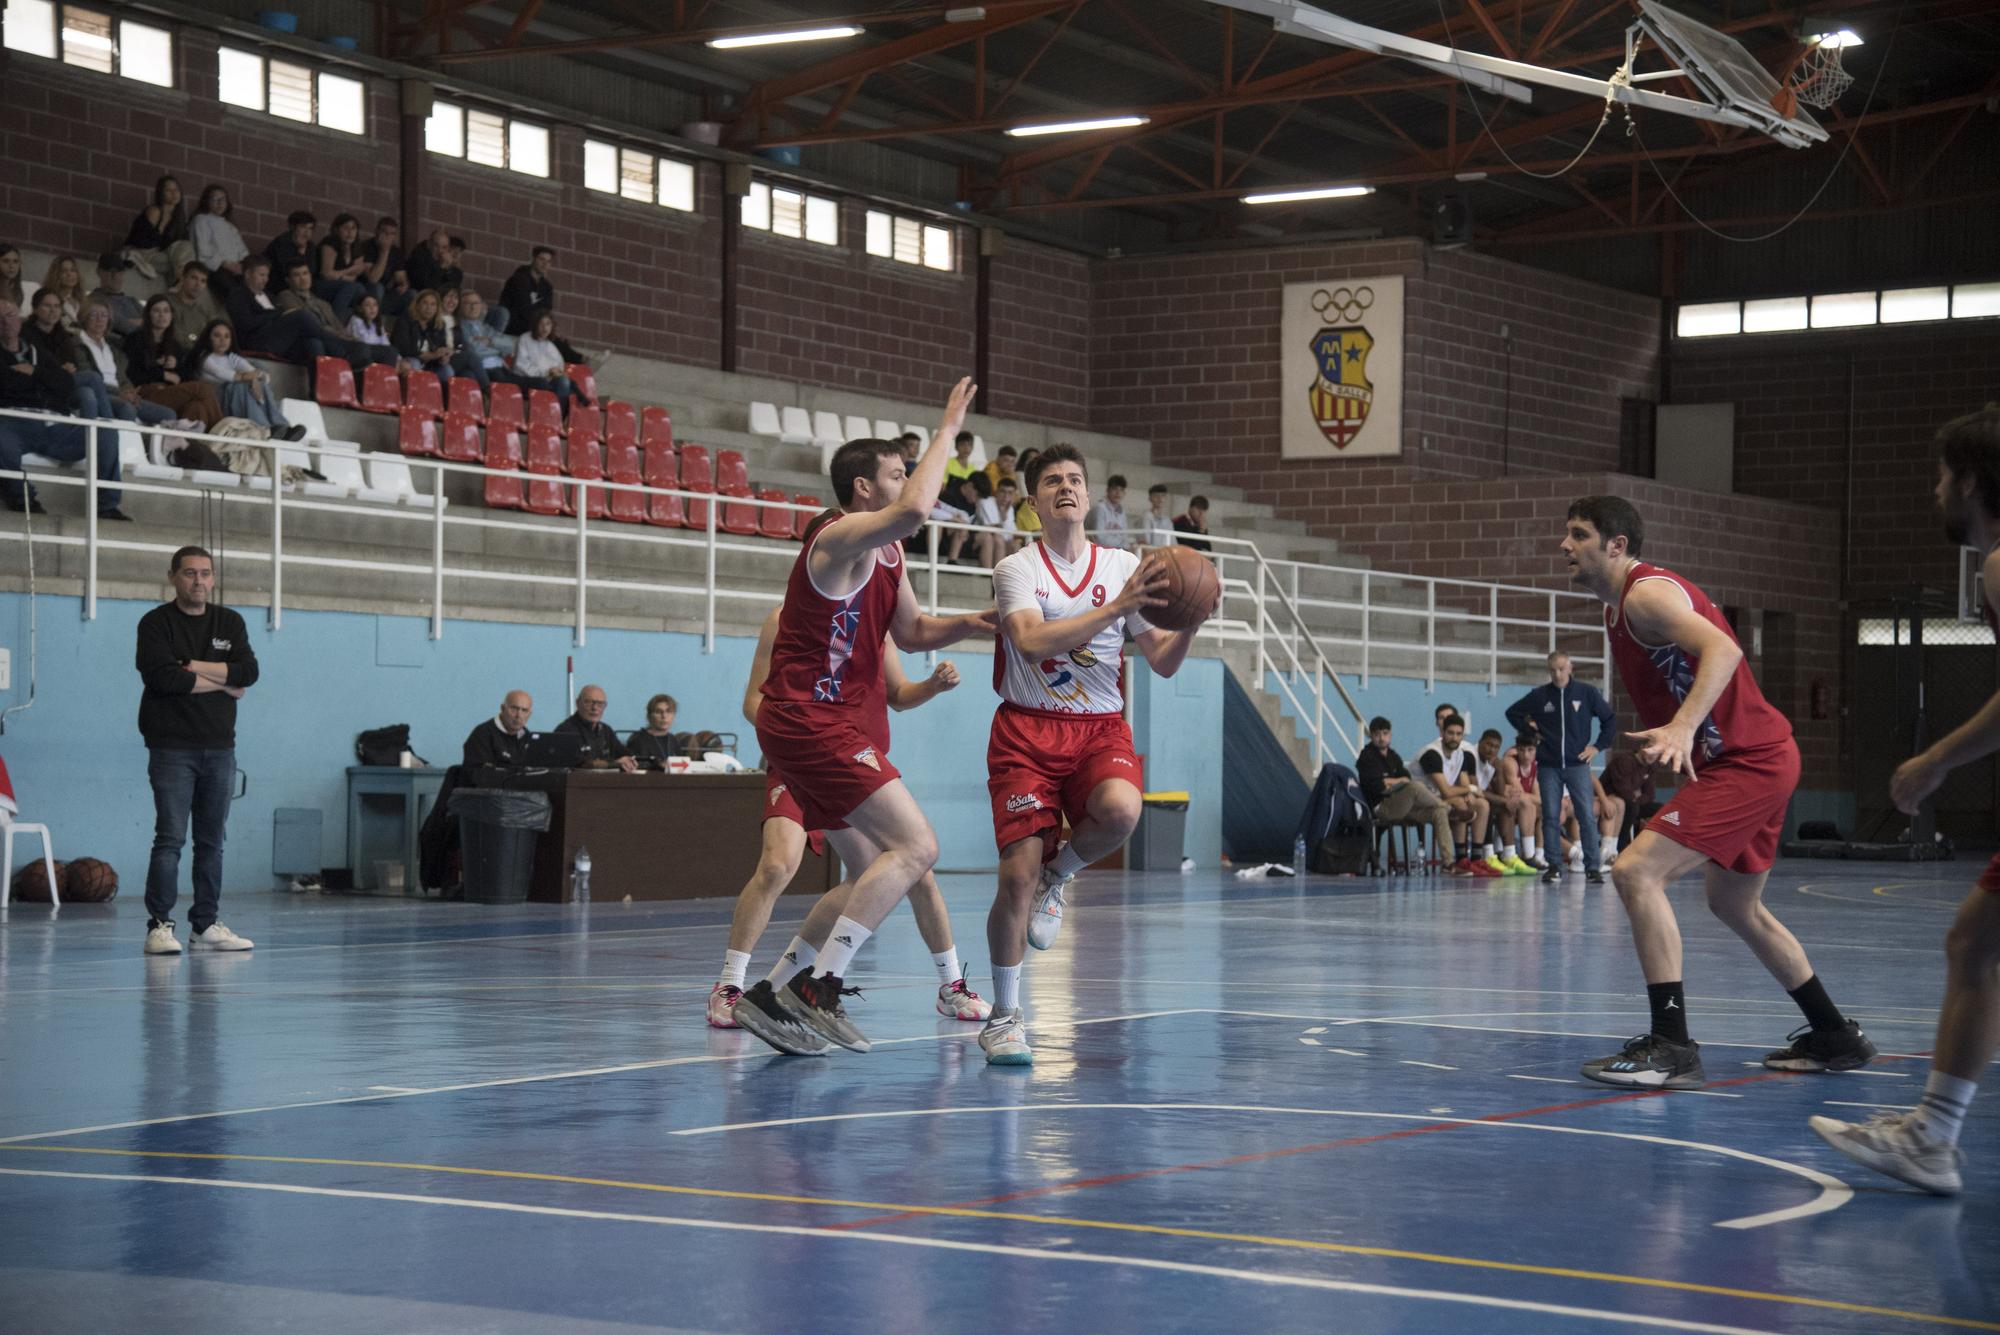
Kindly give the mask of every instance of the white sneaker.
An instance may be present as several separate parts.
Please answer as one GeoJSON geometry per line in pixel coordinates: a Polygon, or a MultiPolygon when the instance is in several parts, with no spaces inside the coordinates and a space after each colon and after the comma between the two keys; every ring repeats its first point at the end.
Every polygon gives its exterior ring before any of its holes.
{"type": "Polygon", "coordinates": [[[1607,874],[1611,872],[1616,858],[1616,854],[1608,854],[1603,857],[1599,869],[1601,873],[1607,874]]]}
{"type": "Polygon", "coordinates": [[[1055,873],[1052,864],[1047,864],[1040,870],[1041,885],[1033,901],[1028,933],[1028,943],[1037,950],[1047,950],[1053,946],[1061,929],[1066,903],[1066,891],[1075,877],[1055,873]]]}
{"type": "Polygon", "coordinates": [[[183,953],[183,947],[175,935],[173,922],[167,921],[150,928],[145,938],[143,953],[147,955],[178,955],[183,953]]]}
{"type": "Polygon", "coordinates": [[[712,988],[706,1004],[706,1021],[709,1026],[721,1029],[740,1028],[732,1013],[743,994],[742,988],[717,982],[712,988]]]}
{"type": "Polygon", "coordinates": [[[217,920],[204,931],[190,933],[189,948],[199,947],[217,951],[247,951],[253,948],[253,941],[236,934],[223,923],[217,920]]]}
{"type": "Polygon", "coordinates": [[[992,1010],[991,1004],[971,990],[964,979],[961,978],[938,989],[937,1011],[941,1015],[963,1021],[984,1021],[990,1017],[992,1010]]]}
{"type": "Polygon", "coordinates": [[[1863,1123],[1855,1124],[1824,1116],[1813,1116],[1808,1125],[1832,1146],[1870,1168],[1939,1196],[1957,1195],[1962,1189],[1961,1168],[1965,1157],[1958,1146],[1934,1139],[1913,1112],[1880,1113],[1863,1123]]]}
{"type": "Polygon", "coordinates": [[[989,1064],[1016,1066],[1033,1065],[1033,1053],[1028,1043],[1023,1010],[1017,1007],[1007,1011],[995,1011],[980,1034],[978,1042],[985,1053],[989,1064]]]}
{"type": "Polygon", "coordinates": [[[1567,861],[1570,869],[1575,870],[1582,870],[1584,863],[1584,854],[1580,843],[1571,848],[1567,861]]]}

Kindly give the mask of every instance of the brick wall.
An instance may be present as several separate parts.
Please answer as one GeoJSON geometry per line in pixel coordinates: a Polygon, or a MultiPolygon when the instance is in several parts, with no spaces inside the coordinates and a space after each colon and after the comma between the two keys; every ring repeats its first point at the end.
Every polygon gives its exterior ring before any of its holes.
{"type": "Polygon", "coordinates": [[[1090,423],[1092,282],[1091,262],[1078,255],[1009,238],[991,261],[991,296],[988,407],[993,414],[1030,421],[1082,426],[1090,423]]]}

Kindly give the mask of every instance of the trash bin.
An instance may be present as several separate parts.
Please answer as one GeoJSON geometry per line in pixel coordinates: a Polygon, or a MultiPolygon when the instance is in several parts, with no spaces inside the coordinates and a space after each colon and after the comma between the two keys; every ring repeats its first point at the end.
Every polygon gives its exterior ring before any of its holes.
{"type": "Polygon", "coordinates": [[[493,904],[525,902],[530,889],[538,835],[549,828],[553,807],[547,794],[539,792],[461,787],[450,796],[450,812],[459,820],[465,897],[468,901],[493,904]]]}
{"type": "Polygon", "coordinates": [[[1184,855],[1184,837],[1189,794],[1185,791],[1148,793],[1142,795],[1142,813],[1129,845],[1129,866],[1136,870],[1178,870],[1184,855]]]}

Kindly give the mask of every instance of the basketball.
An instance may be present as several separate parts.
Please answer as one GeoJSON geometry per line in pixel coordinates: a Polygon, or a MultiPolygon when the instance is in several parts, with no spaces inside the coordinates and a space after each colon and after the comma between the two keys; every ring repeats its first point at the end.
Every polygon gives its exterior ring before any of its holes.
{"type": "Polygon", "coordinates": [[[1190,629],[1206,620],[1215,604],[1220,587],[1219,574],[1209,560],[1191,547],[1178,545],[1161,549],[1157,554],[1161,558],[1167,577],[1160,594],[1167,599],[1165,605],[1143,608],[1141,614],[1151,625],[1174,631],[1190,629]]]}
{"type": "MultiPolygon", "coordinates": [[[[19,902],[44,904],[52,902],[45,864],[40,858],[20,868],[12,878],[11,898],[19,902]]],[[[70,865],[59,861],[54,864],[58,891],[67,896],[69,878],[65,870],[70,865]]]]}
{"type": "Polygon", "coordinates": [[[114,869],[107,863],[96,858],[84,857],[70,862],[59,872],[60,890],[65,901],[77,903],[106,903],[114,899],[119,887],[119,879],[114,869]]]}

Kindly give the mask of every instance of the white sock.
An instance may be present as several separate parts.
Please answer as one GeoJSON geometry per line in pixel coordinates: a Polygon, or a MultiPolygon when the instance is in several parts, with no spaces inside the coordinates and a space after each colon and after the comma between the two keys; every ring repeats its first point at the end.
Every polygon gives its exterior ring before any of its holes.
{"type": "Polygon", "coordinates": [[[1615,856],[1618,850],[1618,841],[1614,838],[1609,838],[1601,841],[1601,857],[1607,860],[1615,856]]]}
{"type": "Polygon", "coordinates": [[[1477,851],[1477,856],[1482,859],[1493,855],[1493,848],[1492,843],[1488,842],[1479,844],[1477,851]]]}
{"type": "Polygon", "coordinates": [[[1536,841],[1534,836],[1523,833],[1520,837],[1520,847],[1525,858],[1533,858],[1536,854],[1536,841]]]}
{"type": "Polygon", "coordinates": [[[726,950],[724,964],[718,980],[720,985],[740,988],[744,986],[748,967],[751,960],[750,952],[726,950]]]}
{"type": "Polygon", "coordinates": [[[934,952],[931,957],[940,979],[941,985],[949,985],[960,980],[964,975],[955,947],[951,946],[940,952],[934,952]]]}
{"type": "Polygon", "coordinates": [[[993,1006],[996,1011],[1018,1009],[1020,980],[1023,965],[1003,966],[994,965],[992,971],[994,990],[993,1006]]]}
{"type": "Polygon", "coordinates": [[[1503,845],[1501,856],[1503,859],[1512,859],[1518,857],[1518,850],[1516,845],[1512,844],[1503,845]]]}
{"type": "Polygon", "coordinates": [[[1052,865],[1056,874],[1063,876],[1072,876],[1084,869],[1087,864],[1075,853],[1073,843],[1063,845],[1053,860],[1052,865]]]}
{"type": "Polygon", "coordinates": [[[872,930],[843,915],[836,922],[814,968],[814,977],[834,975],[844,977],[856,954],[872,934],[872,930]]]}
{"type": "Polygon", "coordinates": [[[800,969],[809,968],[815,963],[818,952],[801,937],[795,936],[786,950],[779,958],[767,978],[774,988],[783,987],[800,969]]]}
{"type": "Polygon", "coordinates": [[[1918,1119],[1932,1138],[1948,1144],[1956,1144],[1977,1087],[1977,1083],[1933,1069],[1929,1074],[1923,1097],[1917,1112],[1918,1119]]]}

